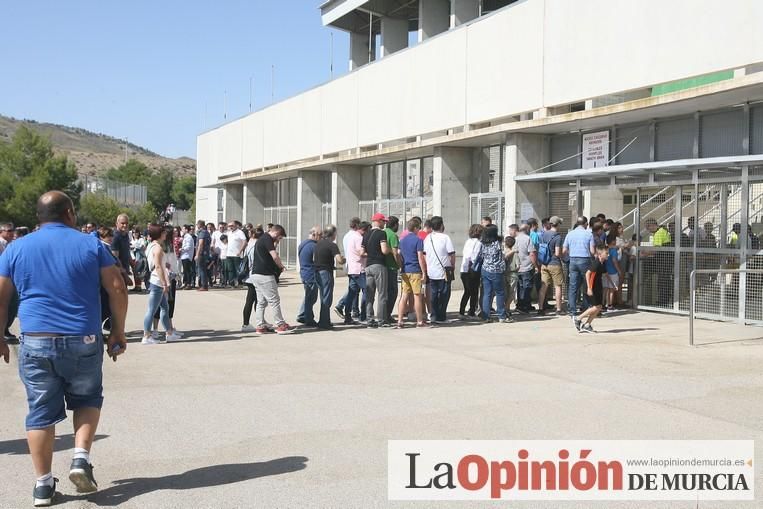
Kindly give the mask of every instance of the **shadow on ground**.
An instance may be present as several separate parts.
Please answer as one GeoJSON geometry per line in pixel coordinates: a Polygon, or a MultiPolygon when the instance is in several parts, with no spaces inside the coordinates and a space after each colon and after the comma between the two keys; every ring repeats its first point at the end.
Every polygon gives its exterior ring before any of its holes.
{"type": "MultiPolygon", "coordinates": [[[[307,467],[308,458],[303,456],[292,456],[262,462],[216,465],[199,468],[182,473],[160,477],[136,478],[123,479],[114,481],[111,486],[94,494],[86,496],[87,500],[101,506],[115,506],[126,502],[136,497],[160,490],[188,490],[226,485],[250,480],[263,477],[279,475],[300,471],[307,467]]],[[[59,500],[64,501],[82,500],[82,497],[76,497],[62,494],[59,500]]]]}
{"type": "MultiPolygon", "coordinates": [[[[15,455],[25,455],[29,454],[27,442],[25,438],[10,440],[0,442],[0,454],[15,455]]],[[[54,452],[62,451],[74,448],[74,434],[67,434],[55,437],[54,446],[54,452]]],[[[109,435],[97,434],[94,439],[96,441],[104,439],[109,437],[109,435]]]]}

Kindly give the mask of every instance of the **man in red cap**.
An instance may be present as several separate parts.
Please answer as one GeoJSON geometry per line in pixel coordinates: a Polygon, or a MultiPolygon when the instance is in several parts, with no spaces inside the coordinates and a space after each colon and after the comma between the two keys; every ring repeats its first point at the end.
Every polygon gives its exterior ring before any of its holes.
{"type": "Polygon", "coordinates": [[[367,302],[366,302],[368,322],[368,327],[391,326],[385,321],[386,313],[388,276],[386,264],[386,255],[391,253],[387,240],[387,235],[383,229],[386,223],[386,217],[381,213],[376,213],[371,217],[372,227],[365,235],[362,242],[363,254],[366,258],[366,290],[367,302]],[[377,311],[374,315],[374,306],[376,296],[377,311]]]}

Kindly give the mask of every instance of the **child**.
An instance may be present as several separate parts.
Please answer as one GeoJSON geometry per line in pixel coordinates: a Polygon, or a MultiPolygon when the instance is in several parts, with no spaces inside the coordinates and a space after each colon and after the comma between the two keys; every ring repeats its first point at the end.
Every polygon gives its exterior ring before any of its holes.
{"type": "Polygon", "coordinates": [[[581,333],[594,333],[591,323],[601,311],[603,302],[603,286],[602,281],[606,272],[605,263],[609,255],[607,246],[599,243],[596,247],[596,252],[590,268],[586,273],[587,293],[591,302],[591,306],[574,319],[574,327],[581,333]]]}
{"type": "Polygon", "coordinates": [[[510,308],[513,301],[515,301],[518,278],[519,261],[514,248],[515,242],[515,238],[511,236],[507,236],[504,241],[505,247],[504,253],[505,263],[504,281],[505,287],[505,306],[507,317],[511,317],[510,308]]]}
{"type": "Polygon", "coordinates": [[[228,238],[226,234],[222,234],[219,238],[220,242],[222,243],[222,247],[220,249],[219,259],[219,263],[221,268],[220,274],[221,280],[221,287],[225,288],[229,282],[233,284],[230,279],[230,275],[228,265],[226,261],[227,255],[227,250],[228,238]]]}
{"type": "Polygon", "coordinates": [[[617,244],[617,239],[615,235],[611,234],[607,237],[608,251],[608,257],[605,263],[606,273],[603,283],[605,301],[604,302],[607,306],[607,311],[614,311],[619,286],[622,279],[622,271],[620,265],[617,244]]]}

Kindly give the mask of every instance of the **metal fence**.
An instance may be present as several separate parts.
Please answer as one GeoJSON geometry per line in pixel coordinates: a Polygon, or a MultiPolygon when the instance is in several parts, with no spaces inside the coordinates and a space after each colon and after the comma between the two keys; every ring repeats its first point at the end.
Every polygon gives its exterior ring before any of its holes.
{"type": "Polygon", "coordinates": [[[763,325],[763,302],[760,295],[763,290],[763,269],[698,269],[692,271],[690,275],[689,335],[690,345],[694,346],[694,322],[696,318],[734,322],[744,324],[763,325]]]}
{"type": "Polygon", "coordinates": [[[500,233],[504,232],[504,218],[505,196],[503,193],[475,193],[469,195],[470,222],[473,224],[479,224],[483,217],[491,217],[493,224],[497,225],[500,233]]]}
{"type": "Polygon", "coordinates": [[[280,241],[277,250],[282,261],[287,268],[292,268],[297,266],[297,247],[298,243],[296,235],[297,225],[297,206],[281,206],[279,207],[268,207],[264,208],[264,223],[280,224],[286,230],[287,236],[280,241]]]}
{"type": "Polygon", "coordinates": [[[385,199],[365,201],[359,201],[359,217],[363,220],[369,221],[374,213],[380,212],[388,216],[392,215],[398,217],[401,225],[405,225],[410,218],[417,216],[426,219],[431,217],[433,212],[432,202],[430,197],[418,197],[414,198],[394,199],[385,199]]]}
{"type": "Polygon", "coordinates": [[[128,184],[99,177],[89,176],[85,175],[80,178],[83,188],[83,193],[100,194],[105,195],[114,200],[121,205],[130,206],[137,206],[147,204],[147,188],[143,185],[128,184]]]}

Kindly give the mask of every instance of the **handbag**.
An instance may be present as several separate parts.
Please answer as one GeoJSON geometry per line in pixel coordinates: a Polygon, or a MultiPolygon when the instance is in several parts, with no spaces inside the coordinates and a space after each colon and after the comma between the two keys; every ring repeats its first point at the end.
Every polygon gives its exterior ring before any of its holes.
{"type": "Polygon", "coordinates": [[[483,246],[480,241],[480,249],[478,254],[475,259],[471,264],[470,271],[480,273],[484,261],[483,254],[483,246]]]}
{"type": "Polygon", "coordinates": [[[444,269],[446,281],[449,282],[453,282],[455,279],[455,275],[453,267],[445,267],[436,251],[432,237],[431,233],[429,237],[432,245],[432,249],[434,254],[442,268],[444,269]]]}

